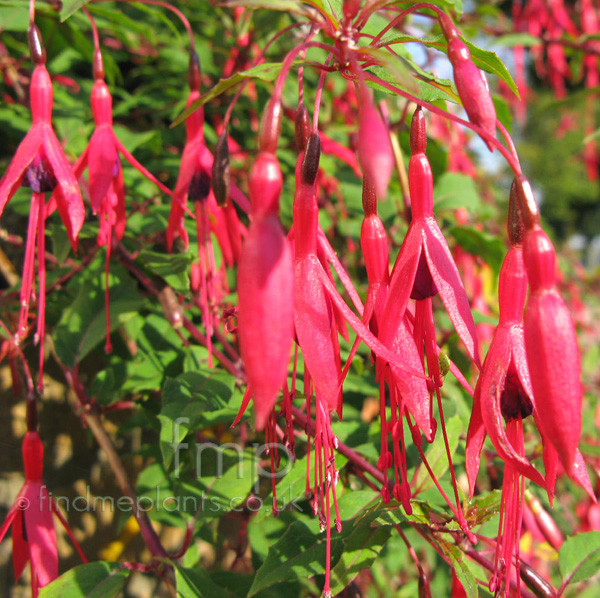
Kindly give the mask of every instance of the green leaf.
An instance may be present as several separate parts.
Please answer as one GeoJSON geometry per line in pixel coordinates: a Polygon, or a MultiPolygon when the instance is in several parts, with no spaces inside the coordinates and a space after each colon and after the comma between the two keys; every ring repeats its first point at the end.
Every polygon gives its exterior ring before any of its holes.
{"type": "MultiPolygon", "coordinates": [[[[326,547],[326,533],[314,533],[304,522],[297,521],[292,524],[275,544],[271,547],[263,564],[258,570],[248,596],[253,596],[262,590],[282,581],[298,578],[306,578],[325,573],[326,547]]],[[[333,562],[338,561],[344,549],[340,534],[332,534],[331,551],[333,562]]]]}
{"type": "Polygon", "coordinates": [[[89,3],[92,0],[64,0],[62,3],[62,7],[60,11],[60,17],[61,23],[65,21],[73,14],[82,7],[89,3]]]}
{"type": "Polygon", "coordinates": [[[559,552],[559,565],[561,574],[565,583],[576,583],[587,579],[597,574],[600,568],[600,531],[592,531],[585,533],[581,533],[573,537],[567,537],[559,552]]]}
{"type": "Polygon", "coordinates": [[[463,587],[468,598],[478,598],[479,594],[476,580],[467,562],[467,557],[456,545],[449,542],[438,536],[436,542],[450,562],[452,568],[463,587]]]}
{"type": "Polygon", "coordinates": [[[201,568],[190,569],[174,565],[175,571],[177,596],[183,598],[234,598],[236,595],[230,592],[221,586],[212,581],[207,573],[201,568]]]}
{"type": "Polygon", "coordinates": [[[479,230],[473,227],[461,226],[455,226],[450,229],[450,233],[464,250],[471,254],[479,256],[498,274],[506,253],[506,248],[503,242],[496,236],[479,230]]]}
{"type": "MultiPolygon", "coordinates": [[[[436,477],[439,480],[447,470],[449,466],[443,435],[440,429],[433,442],[428,448],[425,454],[428,462],[436,477]]],[[[453,455],[458,445],[459,438],[463,428],[461,419],[457,414],[446,421],[446,429],[450,453],[453,455]]],[[[415,472],[415,476],[411,485],[413,488],[413,496],[432,488],[434,484],[433,480],[424,466],[420,464],[415,472]]]]}
{"type": "Polygon", "coordinates": [[[363,570],[371,566],[389,539],[393,531],[391,527],[382,527],[374,528],[365,520],[356,525],[348,537],[344,540],[342,556],[331,571],[331,585],[332,595],[336,595],[340,592],[363,570]]]}
{"type": "Polygon", "coordinates": [[[125,582],[129,575],[129,570],[121,563],[100,561],[74,567],[40,590],[39,598],[63,598],[67,596],[71,598],[116,598],[121,595],[125,582]]]}
{"type": "MultiPolygon", "coordinates": [[[[274,81],[280,72],[282,67],[282,63],[263,63],[244,71],[236,73],[230,77],[225,79],[221,79],[214,87],[192,103],[181,115],[176,118],[172,124],[173,127],[181,123],[200,107],[209,101],[238,85],[247,79],[258,80],[268,82],[274,81]]],[[[299,66],[301,62],[296,62],[295,65],[299,66]]]]}
{"type": "Polygon", "coordinates": [[[499,46],[506,47],[513,47],[517,46],[528,47],[539,45],[543,42],[538,37],[525,33],[508,33],[500,36],[494,39],[492,43],[499,46]]]}
{"type": "Polygon", "coordinates": [[[184,373],[176,378],[167,380],[164,387],[161,413],[158,417],[161,423],[160,444],[165,466],[169,466],[177,446],[185,437],[190,430],[199,428],[204,419],[205,413],[226,407],[228,402],[232,395],[234,382],[233,377],[226,373],[218,370],[217,369],[184,373]]]}
{"type": "Polygon", "coordinates": [[[476,46],[469,41],[463,38],[464,43],[466,44],[471,54],[471,57],[476,66],[488,72],[497,76],[508,85],[510,89],[514,92],[516,96],[520,98],[518,89],[510,73],[504,64],[500,59],[495,52],[485,50],[476,46]]]}
{"type": "MultiPolygon", "coordinates": [[[[56,352],[61,362],[71,369],[91,352],[96,346],[106,338],[106,319],[105,298],[103,284],[104,274],[98,271],[98,276],[82,281],[78,277],[72,283],[81,285],[75,300],[65,309],[53,335],[56,352]]],[[[145,301],[138,291],[136,283],[129,277],[124,269],[112,266],[110,278],[110,328],[112,332],[138,313],[145,301]]]]}
{"type": "Polygon", "coordinates": [[[474,182],[469,176],[459,173],[447,172],[437,179],[434,191],[435,203],[434,201],[435,211],[442,210],[465,208],[471,211],[476,211],[480,205],[480,200],[478,190],[474,182]]]}
{"type": "Polygon", "coordinates": [[[165,280],[176,292],[183,293],[187,293],[190,288],[188,269],[193,257],[189,254],[168,254],[151,251],[142,251],[138,257],[146,267],[152,272],[165,280]]]}

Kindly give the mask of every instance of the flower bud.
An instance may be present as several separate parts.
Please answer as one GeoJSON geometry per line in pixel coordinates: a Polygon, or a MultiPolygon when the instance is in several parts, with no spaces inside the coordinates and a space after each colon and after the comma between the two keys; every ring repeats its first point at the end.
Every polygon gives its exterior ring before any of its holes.
{"type": "Polygon", "coordinates": [[[199,58],[195,50],[190,52],[189,63],[188,76],[188,80],[190,91],[199,91],[201,84],[201,67],[199,58]]]}
{"type": "Polygon", "coordinates": [[[30,24],[27,30],[28,43],[32,62],[36,65],[42,65],[46,63],[46,53],[39,28],[33,23],[30,24]]]}
{"type": "Polygon", "coordinates": [[[313,186],[315,183],[319,168],[320,154],[320,139],[318,133],[312,133],[309,137],[307,143],[301,169],[301,180],[302,184],[313,186]]]}
{"type": "Polygon", "coordinates": [[[277,147],[281,124],[281,99],[273,97],[269,102],[263,114],[259,134],[259,148],[261,152],[267,152],[275,154],[277,147]]]}
{"type": "Polygon", "coordinates": [[[522,175],[517,175],[514,180],[511,190],[511,195],[513,192],[513,187],[517,203],[523,222],[525,228],[530,229],[540,224],[540,216],[538,207],[529,181],[522,175]]]}
{"type": "Polygon", "coordinates": [[[226,128],[220,135],[215,147],[214,160],[212,168],[212,187],[216,201],[219,206],[223,206],[228,203],[229,197],[231,180],[230,167],[230,159],[228,141],[228,132],[226,128]]]}
{"type": "Polygon", "coordinates": [[[277,159],[273,153],[261,152],[255,161],[250,172],[248,185],[250,198],[253,210],[256,213],[272,211],[271,212],[278,213],[279,209],[279,199],[283,183],[281,170],[277,159]]]}
{"type": "Polygon", "coordinates": [[[514,180],[511,186],[510,192],[508,213],[507,228],[508,237],[511,245],[518,245],[522,244],[525,226],[523,220],[522,210],[519,203],[516,180],[514,180]]]}
{"type": "Polygon", "coordinates": [[[310,134],[310,119],[308,111],[306,107],[303,103],[299,103],[296,110],[295,117],[295,138],[296,146],[299,152],[304,151],[310,134]]]}

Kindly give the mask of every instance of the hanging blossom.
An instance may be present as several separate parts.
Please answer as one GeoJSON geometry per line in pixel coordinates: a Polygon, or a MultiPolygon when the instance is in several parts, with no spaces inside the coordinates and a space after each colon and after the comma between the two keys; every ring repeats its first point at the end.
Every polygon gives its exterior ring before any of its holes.
{"type": "MultiPolygon", "coordinates": [[[[224,185],[219,195],[222,205],[218,205],[212,188],[213,172],[214,167],[221,176],[222,160],[216,162],[204,141],[204,110],[202,105],[188,116],[185,123],[186,131],[186,140],[172,202],[166,234],[168,250],[172,251],[175,238],[179,236],[188,248],[189,238],[186,228],[184,216],[188,199],[193,200],[198,248],[198,261],[192,265],[192,289],[196,295],[206,329],[209,354],[209,366],[212,366],[212,337],[217,323],[215,313],[216,307],[228,292],[225,267],[234,265],[240,258],[242,238],[246,233],[228,196],[231,191],[231,196],[245,211],[249,211],[248,201],[237,187],[226,182],[219,176],[217,184],[224,185]],[[223,267],[217,271],[211,236],[211,230],[215,233],[224,258],[223,267]]],[[[188,79],[190,90],[186,105],[187,110],[200,98],[201,70],[197,54],[193,49],[190,53],[190,63],[188,79]]],[[[226,130],[220,137],[217,151],[228,159],[228,136],[226,130]]]]}
{"type": "Polygon", "coordinates": [[[84,563],[88,562],[67,524],[55,504],[43,481],[43,465],[44,449],[37,430],[28,430],[23,440],[22,451],[25,474],[25,482],[0,528],[0,542],[12,526],[13,564],[15,580],[19,580],[27,564],[31,565],[31,577],[32,597],[37,597],[40,588],[44,587],[58,577],[58,552],[52,513],[57,515],[77,549],[84,563]]]}
{"type": "Polygon", "coordinates": [[[105,305],[107,330],[105,350],[108,354],[113,350],[110,338],[111,325],[109,305],[109,263],[113,244],[121,241],[125,232],[126,220],[125,189],[119,153],[137,170],[167,195],[172,196],[172,192],[135,159],[118,138],[113,130],[112,96],[105,82],[102,54],[98,46],[97,32],[94,24],[94,30],[96,47],[94,52],[93,73],[95,79],[91,95],[91,106],[95,124],[95,129],[86,148],[73,167],[73,173],[77,179],[88,169],[90,199],[93,213],[98,215],[100,223],[97,240],[99,247],[106,246],[105,285],[105,305]]]}
{"type": "Polygon", "coordinates": [[[37,244],[38,283],[38,309],[37,326],[34,340],[40,345],[38,389],[43,389],[44,338],[45,330],[45,284],[46,278],[45,255],[45,221],[49,210],[45,200],[46,193],[54,191],[55,204],[66,229],[68,237],[73,249],[77,250],[77,239],[84,220],[84,207],[78,184],[52,126],[53,90],[52,83],[46,67],[46,54],[38,28],[32,23],[28,30],[28,35],[31,57],[35,67],[31,78],[30,95],[32,125],[28,133],[19,146],[4,176],[0,181],[0,216],[8,202],[21,185],[31,188],[32,194],[20,297],[21,308],[16,338],[19,343],[27,336],[29,329],[28,319],[30,302],[35,299],[35,253],[37,244]]]}
{"type": "MultiPolygon", "coordinates": [[[[472,415],[467,436],[466,465],[471,499],[474,494],[482,447],[487,433],[504,464],[500,523],[495,558],[495,571],[490,582],[490,590],[496,595],[508,596],[512,570],[519,571],[519,542],[523,518],[524,484],[527,477],[553,494],[556,474],[557,456],[553,438],[548,436],[542,424],[543,413],[549,396],[536,392],[530,373],[532,361],[540,359],[539,345],[533,358],[526,348],[527,324],[522,323],[527,291],[528,277],[522,244],[525,233],[519,202],[519,183],[515,182],[512,187],[509,208],[508,231],[511,247],[502,265],[499,281],[499,302],[500,320],[489,349],[475,391],[472,415]],[[525,457],[523,420],[532,414],[542,434],[544,449],[545,479],[525,457]]],[[[594,498],[593,492],[581,454],[576,450],[573,478],[594,498]]],[[[520,577],[516,575],[517,591],[520,587],[520,577]]],[[[535,282],[531,292],[535,302],[535,282]]]]}

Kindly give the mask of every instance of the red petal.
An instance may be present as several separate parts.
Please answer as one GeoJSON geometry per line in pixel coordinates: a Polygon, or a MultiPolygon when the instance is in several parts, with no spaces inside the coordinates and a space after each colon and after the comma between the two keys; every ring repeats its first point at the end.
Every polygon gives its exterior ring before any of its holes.
{"type": "Polygon", "coordinates": [[[473,403],[471,416],[467,435],[465,456],[467,476],[469,483],[469,499],[473,498],[476,481],[480,465],[481,453],[486,436],[486,430],[481,411],[480,385],[478,385],[473,396],[473,403]]]}
{"type": "Polygon", "coordinates": [[[21,183],[25,171],[32,162],[42,143],[42,133],[41,126],[33,125],[19,146],[4,176],[0,181],[0,217],[2,214],[5,206],[14,194],[21,183]]]}
{"type": "Polygon", "coordinates": [[[293,334],[294,283],[291,252],[278,218],[272,214],[254,221],[250,227],[248,237],[243,247],[238,272],[238,289],[239,303],[238,332],[241,354],[254,399],[257,429],[263,428],[273,408],[286,377],[293,334]]]}
{"type": "Polygon", "coordinates": [[[47,489],[41,483],[29,483],[26,497],[30,500],[30,506],[24,513],[28,541],[30,548],[31,566],[37,577],[39,586],[43,587],[58,577],[58,555],[50,499],[47,489]]]}
{"type": "Polygon", "coordinates": [[[387,345],[392,342],[402,321],[414,282],[423,242],[423,229],[421,221],[413,221],[410,225],[394,266],[391,277],[387,300],[381,325],[379,336],[383,344],[387,345]]]}
{"type": "Polygon", "coordinates": [[[295,329],[305,362],[316,389],[326,403],[330,411],[337,410],[342,381],[341,374],[341,362],[337,335],[333,332],[335,328],[333,306],[321,280],[325,278],[332,284],[315,255],[308,255],[295,263],[295,329]]]}
{"type": "Polygon", "coordinates": [[[503,460],[509,463],[517,471],[542,487],[546,489],[546,484],[541,474],[523,456],[516,452],[507,436],[501,409],[501,394],[504,388],[511,357],[510,335],[508,328],[498,327],[487,356],[478,384],[480,395],[481,414],[487,431],[494,446],[503,460]]]}
{"type": "Polygon", "coordinates": [[[66,228],[69,239],[74,250],[77,248],[77,238],[83,224],[85,216],[82,197],[75,177],[54,132],[50,126],[45,126],[43,133],[43,149],[52,167],[54,175],[58,183],[56,194],[57,207],[62,220],[66,228]]]}
{"type": "Polygon", "coordinates": [[[439,228],[434,218],[426,218],[424,228],[425,252],[430,272],[446,309],[452,321],[457,333],[465,345],[469,355],[480,368],[481,366],[478,351],[478,345],[476,328],[472,316],[468,299],[458,271],[444,237],[439,228]]]}
{"type": "MultiPolygon", "coordinates": [[[[23,532],[24,522],[22,509],[18,509],[13,523],[12,534],[13,557],[12,555],[14,576],[16,581],[19,580],[26,566],[30,559],[30,551],[28,542],[25,539],[23,532]]],[[[24,495],[21,500],[25,499],[24,495]]]]}
{"type": "Polygon", "coordinates": [[[90,198],[93,212],[96,213],[100,210],[100,204],[107,194],[115,174],[115,166],[120,170],[120,164],[117,165],[118,156],[114,133],[110,127],[106,126],[101,126],[95,129],[89,144],[88,166],[90,198]]]}
{"type": "Polygon", "coordinates": [[[552,289],[531,293],[525,312],[524,325],[527,355],[532,384],[538,407],[537,414],[543,435],[552,442],[568,474],[572,476],[581,431],[582,389],[580,377],[581,373],[578,346],[573,322],[567,307],[556,291],[552,289]]]}

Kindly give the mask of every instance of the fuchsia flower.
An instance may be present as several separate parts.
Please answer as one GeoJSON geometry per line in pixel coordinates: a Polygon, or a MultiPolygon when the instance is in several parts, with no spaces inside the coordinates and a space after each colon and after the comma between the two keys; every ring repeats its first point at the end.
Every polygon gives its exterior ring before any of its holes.
{"type": "MultiPolygon", "coordinates": [[[[548,371],[543,344],[550,339],[541,339],[540,329],[544,326],[537,326],[539,311],[534,311],[533,322],[527,322],[527,310],[538,303],[539,290],[540,264],[528,263],[527,250],[522,250],[521,243],[532,231],[524,232],[521,216],[527,209],[524,192],[531,203],[533,198],[527,185],[517,178],[511,190],[508,231],[511,247],[501,269],[499,283],[499,300],[500,320],[489,349],[475,391],[472,415],[467,436],[466,465],[471,497],[473,496],[483,443],[487,432],[504,464],[500,525],[495,560],[496,570],[490,582],[490,591],[508,596],[513,561],[517,572],[519,564],[519,541],[523,516],[524,477],[528,478],[553,494],[557,460],[556,445],[563,447],[559,439],[548,435],[544,411],[552,398],[548,391],[554,371],[548,371]],[[524,444],[523,419],[532,414],[540,429],[544,444],[545,479],[525,457],[524,444]],[[527,291],[528,273],[531,291],[523,325],[523,312],[527,291]],[[542,378],[541,383],[532,384],[534,371],[542,378]],[[543,362],[542,367],[538,367],[537,361],[543,362]]],[[[574,464],[569,472],[593,498],[593,492],[582,457],[575,445],[572,456],[574,464]]],[[[562,361],[568,368],[572,347],[561,330],[564,326],[564,318],[559,314],[559,325],[544,319],[546,325],[562,344],[555,349],[555,358],[566,349],[567,359],[562,361]]],[[[562,418],[553,431],[561,439],[565,436],[572,440],[572,434],[557,433],[556,428],[566,424],[568,429],[577,418],[574,412],[578,407],[576,402],[563,406],[565,411],[559,415],[555,410],[553,416],[562,418]]],[[[554,280],[554,263],[549,270],[542,270],[554,280]]],[[[520,578],[517,574],[517,592],[520,586],[520,578]]]]}
{"type": "MultiPolygon", "coordinates": [[[[426,343],[428,363],[437,385],[442,386],[438,369],[430,299],[438,292],[459,336],[465,345],[470,358],[479,365],[476,328],[471,315],[469,302],[446,241],[433,215],[433,185],[431,169],[425,153],[426,141],[425,122],[422,110],[418,108],[413,118],[411,129],[411,147],[413,154],[409,164],[409,181],[412,209],[412,220],[392,272],[386,304],[378,337],[384,344],[392,349],[405,316],[409,298],[417,299],[416,325],[429,339],[426,343]]],[[[428,439],[433,434],[430,410],[420,397],[407,394],[406,399],[409,411],[428,439]]]]}
{"type": "Polygon", "coordinates": [[[53,90],[51,80],[45,65],[46,56],[39,31],[35,25],[31,25],[28,31],[32,59],[35,64],[30,87],[30,98],[32,118],[31,129],[19,146],[4,176],[0,181],[0,217],[7,203],[21,185],[32,188],[32,196],[20,297],[21,307],[17,336],[20,342],[27,335],[29,306],[30,302],[35,296],[34,266],[36,241],[37,242],[39,285],[37,330],[35,338],[40,345],[39,388],[42,389],[45,321],[45,220],[48,212],[45,202],[45,193],[54,190],[55,202],[73,248],[77,249],[77,238],[84,221],[83,201],[75,178],[52,126],[53,90]]]}
{"type": "Polygon", "coordinates": [[[33,598],[37,597],[39,589],[45,586],[58,577],[58,554],[52,513],[56,514],[68,533],[84,563],[88,562],[66,522],[58,510],[42,479],[44,449],[38,433],[30,430],[24,436],[22,450],[25,474],[25,482],[0,529],[0,542],[4,537],[12,524],[13,552],[13,563],[15,580],[19,579],[26,565],[30,562],[32,592],[33,598]]]}
{"type": "Polygon", "coordinates": [[[27,563],[31,562],[32,594],[37,597],[38,590],[58,577],[58,555],[52,513],[52,501],[42,479],[43,445],[37,432],[29,430],[24,437],[22,449],[25,472],[25,482],[0,529],[0,539],[1,541],[12,524],[13,534],[13,560],[15,579],[19,579],[27,563]]]}
{"type": "Polygon", "coordinates": [[[539,404],[538,421],[543,435],[554,447],[567,473],[571,476],[578,474],[577,454],[581,431],[581,418],[583,391],[581,383],[581,366],[574,324],[568,308],[557,291],[555,275],[555,253],[551,242],[540,226],[538,209],[529,183],[523,176],[515,178],[515,188],[526,229],[523,242],[524,260],[530,286],[530,294],[524,317],[525,340],[534,394],[539,404]]]}
{"type": "Polygon", "coordinates": [[[108,284],[110,255],[114,238],[118,242],[123,238],[126,224],[125,190],[119,152],[137,170],[161,190],[171,196],[171,191],[167,188],[136,160],[120,141],[113,130],[112,111],[112,96],[104,80],[104,72],[101,51],[96,48],[94,56],[94,83],[91,96],[91,107],[96,127],[88,145],[73,167],[74,176],[79,178],[85,169],[88,168],[90,198],[94,215],[98,214],[100,221],[98,237],[98,246],[107,246],[106,263],[106,283],[105,296],[107,327],[106,353],[110,353],[112,349],[110,337],[109,288],[108,284]]]}
{"type": "MultiPolygon", "coordinates": [[[[186,140],[175,189],[172,198],[171,210],[166,233],[168,250],[172,251],[175,238],[179,236],[188,248],[189,238],[185,225],[184,212],[189,211],[186,206],[188,199],[194,201],[198,247],[198,262],[192,265],[192,289],[196,294],[206,329],[209,353],[209,367],[212,363],[211,339],[215,326],[213,308],[227,292],[226,276],[217,273],[210,231],[214,232],[221,248],[226,266],[231,266],[238,261],[241,249],[241,237],[247,233],[239,220],[231,201],[227,201],[224,207],[218,206],[211,185],[214,158],[204,141],[204,110],[201,106],[186,119],[186,140]]],[[[190,88],[186,108],[200,97],[200,62],[193,51],[190,55],[189,82],[190,88]]],[[[248,201],[234,184],[231,188],[231,196],[246,212],[249,208],[248,201]]]]}
{"type": "MultiPolygon", "coordinates": [[[[496,113],[485,74],[472,62],[469,51],[465,43],[460,39],[458,31],[448,16],[444,12],[439,12],[440,23],[444,35],[448,43],[448,57],[454,69],[454,80],[463,105],[471,122],[480,127],[489,135],[494,138],[496,134],[496,113]]],[[[484,140],[492,152],[493,147],[489,140],[484,140]]]]}
{"type": "Polygon", "coordinates": [[[239,300],[238,333],[241,354],[248,380],[249,394],[253,395],[257,430],[265,426],[286,378],[293,336],[294,278],[291,252],[279,220],[279,200],[282,184],[281,171],[275,153],[279,128],[280,106],[270,102],[265,114],[260,139],[261,150],[250,172],[249,190],[253,211],[253,219],[243,247],[238,270],[238,294],[239,300]]]}
{"type": "Polygon", "coordinates": [[[315,186],[320,154],[320,142],[318,133],[313,133],[309,138],[303,159],[300,180],[294,199],[295,280],[295,331],[308,369],[315,386],[316,393],[321,395],[329,410],[341,412],[341,388],[342,382],[340,352],[333,306],[319,275],[322,268],[317,255],[318,243],[318,209],[315,186]]]}

